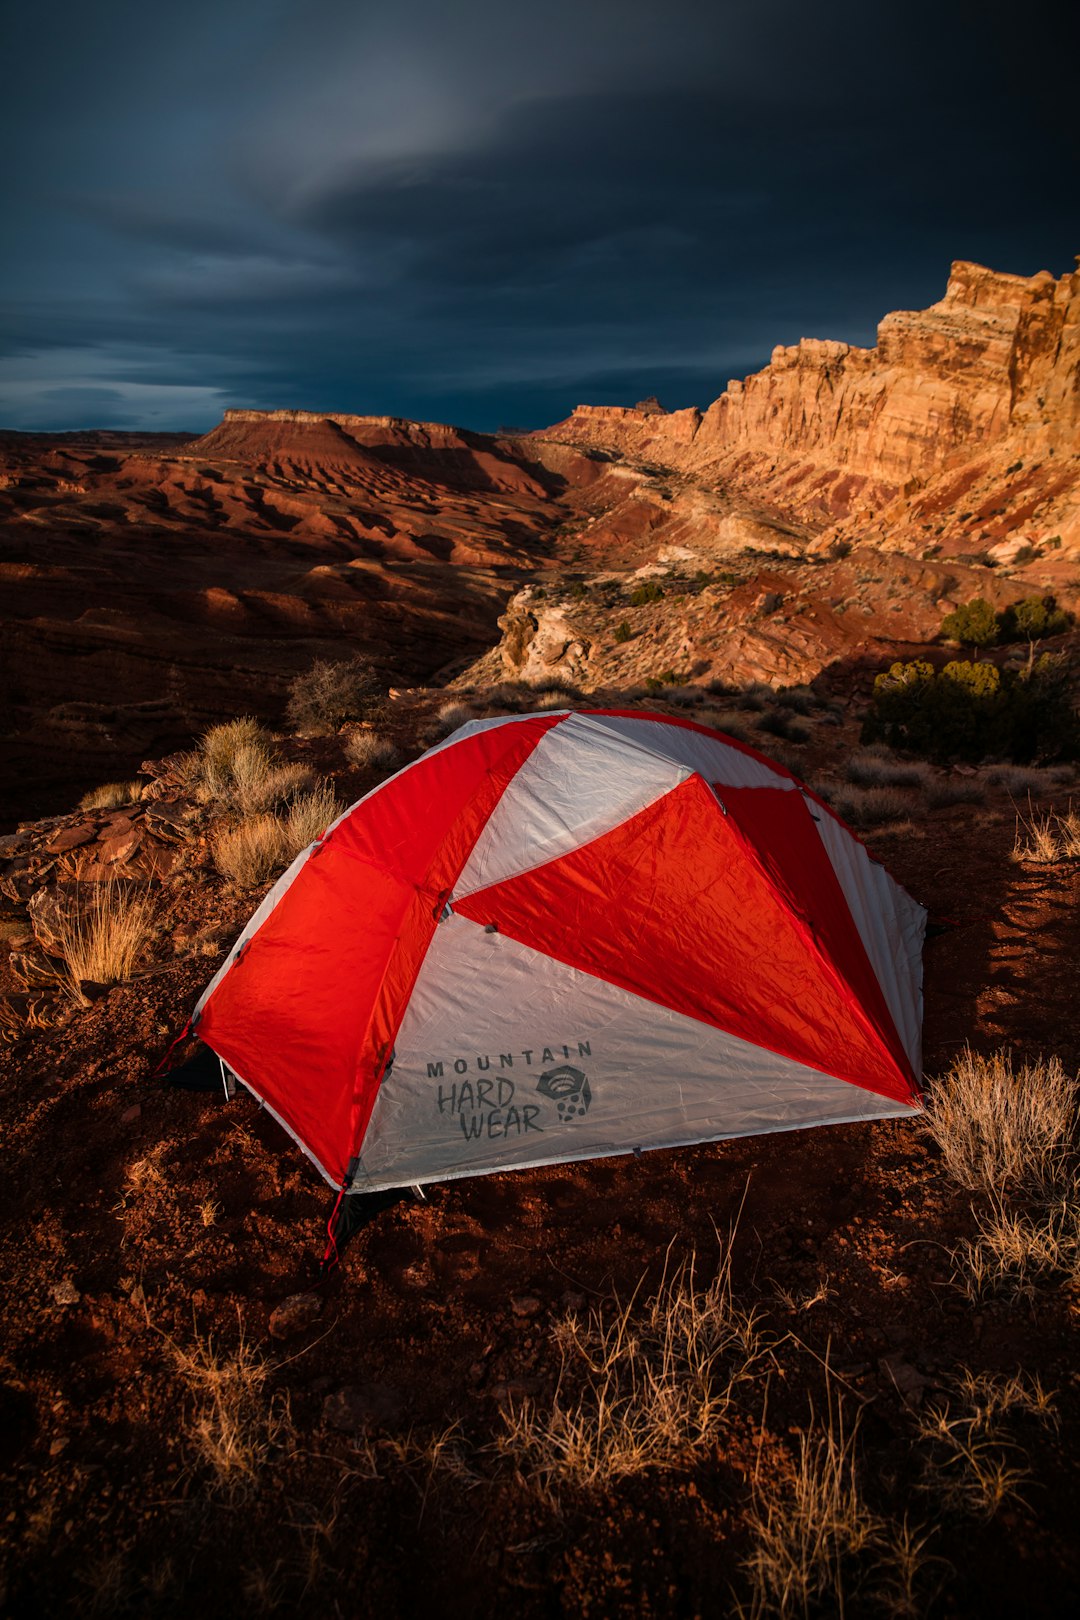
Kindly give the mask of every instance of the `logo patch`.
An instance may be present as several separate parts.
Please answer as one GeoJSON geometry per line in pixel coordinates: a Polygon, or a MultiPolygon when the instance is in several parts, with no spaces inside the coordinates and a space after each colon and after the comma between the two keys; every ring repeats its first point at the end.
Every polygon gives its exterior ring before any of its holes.
{"type": "Polygon", "coordinates": [[[570,1122],[584,1117],[590,1107],[592,1096],[588,1080],[583,1071],[570,1065],[563,1065],[542,1073],[535,1088],[539,1094],[556,1102],[559,1121],[570,1122]]]}

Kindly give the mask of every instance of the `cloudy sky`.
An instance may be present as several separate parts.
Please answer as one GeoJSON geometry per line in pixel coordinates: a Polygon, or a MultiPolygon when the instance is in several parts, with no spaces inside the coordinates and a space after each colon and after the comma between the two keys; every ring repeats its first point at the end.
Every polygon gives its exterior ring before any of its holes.
{"type": "Polygon", "coordinates": [[[0,426],[206,428],[228,404],[392,413],[488,428],[553,422],[579,401],[626,403],[655,392],[667,407],[711,401],[728,380],[764,365],[774,344],[813,335],[870,343],[880,314],[940,298],[952,258],[970,258],[1018,273],[1071,270],[1080,242],[1076,61],[1057,0],[1033,10],[953,0],[427,0],[98,0],[23,1],[6,9],[0,357],[0,426]]]}

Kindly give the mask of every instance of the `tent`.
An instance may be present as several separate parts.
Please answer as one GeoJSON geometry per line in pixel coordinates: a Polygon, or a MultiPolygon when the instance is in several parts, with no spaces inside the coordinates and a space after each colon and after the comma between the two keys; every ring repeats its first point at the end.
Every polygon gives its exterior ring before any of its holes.
{"type": "Polygon", "coordinates": [[[921,954],[926,915],[823,802],[787,771],[742,744],[687,719],[600,709],[471,721],[346,811],[286,872],[260,905],[192,1015],[195,1032],[278,1119],[334,1187],[359,1193],[491,1172],[829,1123],[908,1115],[920,1107],[921,954]]]}

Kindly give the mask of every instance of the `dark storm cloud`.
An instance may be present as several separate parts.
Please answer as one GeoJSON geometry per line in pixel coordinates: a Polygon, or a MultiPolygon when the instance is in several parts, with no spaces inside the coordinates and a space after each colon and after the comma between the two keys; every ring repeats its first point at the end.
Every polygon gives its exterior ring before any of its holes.
{"type": "Polygon", "coordinates": [[[1042,53],[1033,79],[1030,34],[1006,33],[993,10],[961,6],[730,4],[692,0],[544,0],[525,9],[476,0],[451,8],[414,0],[393,10],[335,0],[235,0],[218,8],[196,1],[178,24],[133,4],[21,14],[20,63],[4,113],[21,155],[9,195],[0,425],[73,426],[95,421],[206,426],[227,402],[400,412],[488,425],[553,421],[580,399],[627,402],[654,390],[670,405],[709,402],[728,380],[766,362],[772,345],[812,334],[872,343],[875,319],[891,307],[917,307],[940,296],[951,257],[971,257],[1019,272],[1069,267],[1075,246],[1076,158],[1067,53],[1042,53]]]}

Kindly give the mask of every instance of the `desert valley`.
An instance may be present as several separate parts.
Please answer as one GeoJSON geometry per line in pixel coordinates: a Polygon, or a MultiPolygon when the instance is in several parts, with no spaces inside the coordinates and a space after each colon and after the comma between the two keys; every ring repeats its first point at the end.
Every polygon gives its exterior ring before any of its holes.
{"type": "Polygon", "coordinates": [[[0,1344],[1,1607],[13,1615],[286,1613],[577,1616],[835,1615],[1062,1616],[1080,1598],[1079,1160],[1075,974],[1080,942],[1080,271],[1023,276],[957,261],[939,303],[883,316],[874,349],[805,337],[701,410],[583,405],[553,427],[491,434],[379,415],[233,409],[208,433],[0,433],[1,741],[6,798],[0,830],[4,1322],[0,1344]],[[278,874],[336,815],[472,718],[584,709],[632,710],[686,719],[736,738],[806,781],[931,915],[924,976],[927,1113],[912,1120],[845,1124],[432,1184],[425,1200],[385,1195],[325,1276],[319,1267],[333,1197],[313,1166],[251,1094],[170,1087],[190,1011],[278,874]],[[969,1079],[1004,1096],[1006,1115],[960,1142],[949,1106],[969,1079]],[[108,973],[84,949],[103,905],[123,915],[129,954],[108,973]],[[1011,1136],[1017,1090],[1047,1101],[1023,1142],[1011,1136]]]}

